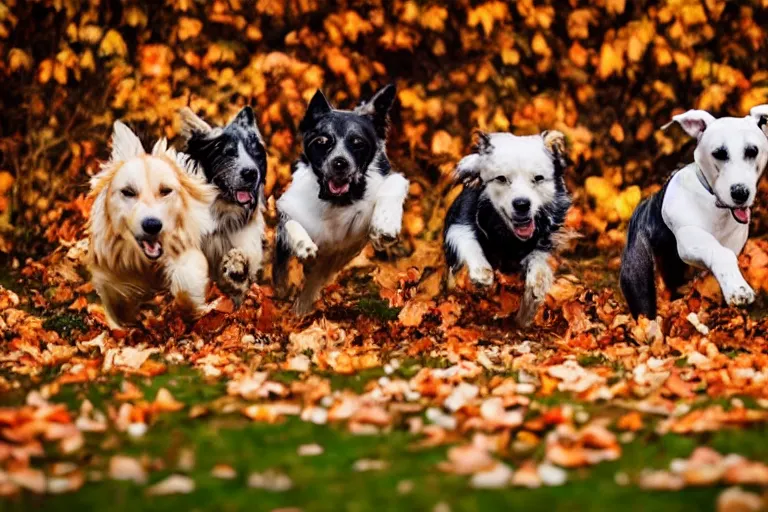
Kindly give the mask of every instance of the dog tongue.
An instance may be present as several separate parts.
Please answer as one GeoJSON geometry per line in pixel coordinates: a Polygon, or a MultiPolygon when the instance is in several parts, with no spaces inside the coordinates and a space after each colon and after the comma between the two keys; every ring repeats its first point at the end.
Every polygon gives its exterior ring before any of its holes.
{"type": "Polygon", "coordinates": [[[350,186],[348,182],[342,183],[337,183],[332,180],[328,182],[329,189],[332,194],[338,195],[346,193],[349,189],[350,186]]]}
{"type": "Polygon", "coordinates": [[[161,244],[156,241],[152,242],[145,240],[141,242],[145,253],[150,257],[156,257],[160,255],[161,249],[161,244]]]}
{"type": "Polygon", "coordinates": [[[748,223],[750,219],[750,208],[733,208],[733,214],[737,221],[744,223],[748,223]]]}
{"type": "Polygon", "coordinates": [[[530,238],[533,234],[535,229],[535,225],[533,221],[531,221],[526,224],[522,225],[515,225],[513,228],[516,235],[520,238],[524,240],[530,238]]]}
{"type": "Polygon", "coordinates": [[[252,197],[250,192],[248,191],[237,191],[235,195],[237,202],[242,204],[251,202],[251,197],[252,197]]]}

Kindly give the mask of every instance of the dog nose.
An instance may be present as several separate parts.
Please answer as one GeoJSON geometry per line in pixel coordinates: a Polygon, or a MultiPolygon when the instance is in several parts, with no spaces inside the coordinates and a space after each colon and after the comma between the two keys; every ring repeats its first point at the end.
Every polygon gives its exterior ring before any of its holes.
{"type": "Polygon", "coordinates": [[[162,222],[158,219],[153,217],[149,217],[144,219],[141,224],[142,228],[144,232],[150,235],[157,235],[161,230],[163,226],[162,222]]]}
{"type": "Polygon", "coordinates": [[[516,213],[528,213],[530,209],[531,204],[529,199],[525,198],[515,198],[512,203],[514,209],[516,213]]]}
{"type": "Polygon", "coordinates": [[[258,172],[255,168],[246,168],[241,171],[241,177],[244,181],[251,182],[255,180],[257,178],[258,172]]]}
{"type": "Polygon", "coordinates": [[[731,186],[730,190],[732,199],[737,204],[741,204],[745,203],[748,199],[750,194],[749,189],[745,185],[741,184],[736,184],[731,186]]]}
{"type": "Polygon", "coordinates": [[[331,165],[332,163],[332,168],[336,171],[346,171],[349,167],[349,162],[345,158],[341,157],[337,157],[332,160],[331,165]]]}

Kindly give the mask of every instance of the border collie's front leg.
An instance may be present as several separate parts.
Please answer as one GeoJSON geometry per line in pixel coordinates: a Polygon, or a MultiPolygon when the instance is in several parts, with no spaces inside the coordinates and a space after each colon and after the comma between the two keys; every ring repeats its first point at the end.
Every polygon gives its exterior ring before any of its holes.
{"type": "Polygon", "coordinates": [[[166,273],[170,286],[170,290],[176,301],[185,311],[195,316],[205,313],[205,301],[206,289],[209,281],[207,260],[203,252],[198,249],[189,249],[169,262],[166,273]]]}
{"type": "Polygon", "coordinates": [[[316,257],[318,248],[306,231],[297,221],[290,219],[286,214],[281,214],[276,233],[275,246],[273,262],[273,280],[275,287],[279,294],[284,294],[288,275],[288,263],[292,254],[305,261],[310,260],[316,257]]]}
{"type": "Polygon", "coordinates": [[[494,280],[494,271],[490,264],[487,260],[471,226],[460,224],[455,224],[450,226],[446,232],[444,245],[448,264],[452,273],[458,271],[463,264],[467,267],[470,279],[475,285],[486,287],[492,285],[494,280]]]}
{"type": "Polygon", "coordinates": [[[536,313],[543,302],[553,283],[554,278],[552,270],[548,262],[549,253],[542,251],[534,251],[523,260],[523,267],[525,270],[525,290],[516,319],[519,326],[528,326],[532,321],[536,313]]]}
{"type": "Polygon", "coordinates": [[[382,250],[394,244],[397,240],[401,231],[403,211],[403,205],[408,193],[409,182],[401,175],[394,173],[387,176],[381,185],[376,197],[376,201],[372,217],[369,236],[375,250],[382,250]]]}
{"type": "Polygon", "coordinates": [[[732,251],[724,247],[708,232],[700,228],[688,226],[677,229],[674,233],[677,241],[678,252],[682,260],[689,264],[704,267],[710,270],[718,281],[727,305],[740,306],[751,304],[755,299],[755,293],[740,272],[737,255],[732,251]]]}
{"type": "Polygon", "coordinates": [[[633,317],[638,318],[641,314],[654,321],[657,313],[657,295],[656,291],[654,255],[649,241],[646,235],[638,230],[633,221],[629,226],[628,240],[622,258],[620,273],[620,287],[633,317]]]}
{"type": "Polygon", "coordinates": [[[233,247],[237,248],[243,251],[248,265],[248,278],[252,284],[257,281],[258,273],[262,266],[263,254],[263,242],[264,224],[261,212],[257,211],[250,223],[230,237],[233,247]]]}

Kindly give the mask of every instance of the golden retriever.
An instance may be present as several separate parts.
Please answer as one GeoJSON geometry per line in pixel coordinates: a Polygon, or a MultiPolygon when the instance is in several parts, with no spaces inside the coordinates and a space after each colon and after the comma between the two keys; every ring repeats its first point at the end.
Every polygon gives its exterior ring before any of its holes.
{"type": "Polygon", "coordinates": [[[109,325],[113,327],[135,320],[139,304],[161,290],[169,290],[186,312],[198,314],[204,310],[206,289],[209,279],[206,257],[201,250],[202,236],[215,228],[209,209],[217,194],[216,188],[189,174],[184,162],[163,138],[158,141],[150,154],[146,153],[138,137],[122,122],[116,121],[113,129],[111,158],[91,180],[91,194],[94,199],[89,225],[90,250],[89,263],[93,285],[103,302],[109,325]]]}

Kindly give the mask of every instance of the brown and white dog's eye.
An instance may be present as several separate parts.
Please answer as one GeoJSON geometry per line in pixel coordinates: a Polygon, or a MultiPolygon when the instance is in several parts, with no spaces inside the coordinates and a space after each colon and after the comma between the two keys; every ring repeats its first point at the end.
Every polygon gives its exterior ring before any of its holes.
{"type": "Polygon", "coordinates": [[[121,189],[121,194],[126,198],[132,198],[136,197],[137,193],[133,188],[128,187],[121,189]]]}
{"type": "Polygon", "coordinates": [[[174,190],[169,187],[161,187],[159,191],[161,196],[164,197],[165,197],[171,194],[173,191],[174,190]]]}

